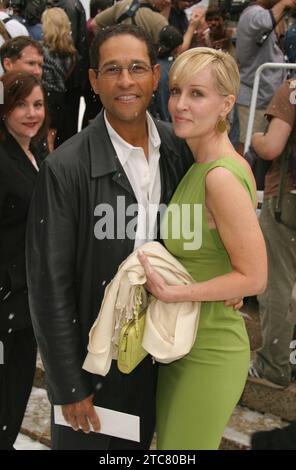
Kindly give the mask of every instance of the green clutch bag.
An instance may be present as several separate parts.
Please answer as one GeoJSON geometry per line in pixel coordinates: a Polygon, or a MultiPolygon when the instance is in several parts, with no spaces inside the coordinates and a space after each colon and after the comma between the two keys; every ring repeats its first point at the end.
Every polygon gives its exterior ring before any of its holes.
{"type": "Polygon", "coordinates": [[[146,310],[140,311],[142,301],[141,300],[141,287],[139,286],[136,293],[136,304],[134,310],[134,317],[122,326],[119,337],[118,354],[117,362],[118,368],[122,373],[128,374],[133,371],[142,360],[146,357],[148,353],[142,346],[142,341],[144,332],[146,315],[146,310]]]}

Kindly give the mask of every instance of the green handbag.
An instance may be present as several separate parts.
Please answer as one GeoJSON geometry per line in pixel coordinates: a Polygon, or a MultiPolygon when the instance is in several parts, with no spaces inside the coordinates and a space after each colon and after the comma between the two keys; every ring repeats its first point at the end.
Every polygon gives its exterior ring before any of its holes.
{"type": "Polygon", "coordinates": [[[119,337],[118,353],[117,364],[118,368],[122,373],[128,374],[133,371],[142,360],[146,357],[148,353],[142,346],[142,341],[144,332],[146,315],[146,310],[141,311],[142,299],[142,287],[137,285],[136,292],[136,303],[134,309],[134,317],[122,325],[119,337]]]}

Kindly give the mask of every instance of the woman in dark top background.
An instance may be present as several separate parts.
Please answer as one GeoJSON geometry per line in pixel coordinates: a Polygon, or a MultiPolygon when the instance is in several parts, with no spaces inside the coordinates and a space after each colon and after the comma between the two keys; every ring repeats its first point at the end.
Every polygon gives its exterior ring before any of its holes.
{"type": "MultiPolygon", "coordinates": [[[[63,9],[54,7],[44,11],[41,18],[44,37],[44,61],[42,78],[47,93],[50,118],[50,131],[48,137],[48,146],[50,152],[60,144],[58,136],[62,136],[65,126],[65,121],[68,117],[67,115],[65,119],[65,96],[67,89],[66,83],[74,69],[77,57],[77,55],[71,33],[71,26],[69,18],[63,9]]],[[[66,140],[63,137],[62,141],[66,140]]]]}
{"type": "Polygon", "coordinates": [[[38,172],[40,160],[34,149],[34,140],[38,140],[46,129],[45,94],[39,79],[32,74],[14,71],[4,74],[0,79],[0,90],[3,94],[0,106],[0,347],[0,389],[0,449],[12,450],[21,425],[32,386],[36,361],[36,344],[30,318],[26,280],[25,257],[25,235],[28,210],[38,172]]]}

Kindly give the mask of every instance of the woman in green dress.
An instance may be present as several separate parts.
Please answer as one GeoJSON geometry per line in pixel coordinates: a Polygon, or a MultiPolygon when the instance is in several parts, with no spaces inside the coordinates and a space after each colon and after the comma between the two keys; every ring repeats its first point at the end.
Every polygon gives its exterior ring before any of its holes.
{"type": "Polygon", "coordinates": [[[154,271],[144,253],[139,255],[147,276],[147,288],[156,298],[168,302],[201,301],[201,311],[196,340],[189,354],[183,358],[170,364],[160,366],[157,396],[157,433],[158,449],[218,449],[224,429],[242,393],[246,381],[250,356],[249,342],[243,318],[233,307],[226,307],[223,301],[258,294],[265,290],[267,275],[267,264],[264,240],[257,219],[255,209],[257,204],[255,182],[249,165],[235,150],[228,139],[226,119],[234,104],[239,88],[239,72],[234,59],[227,53],[207,48],[196,48],[179,55],[170,72],[170,98],[169,107],[176,135],[186,140],[194,156],[195,162],[181,181],[170,203],[180,210],[181,217],[168,216],[163,219],[166,232],[165,246],[184,265],[195,281],[191,286],[168,286],[159,274],[154,271]],[[183,209],[189,207],[192,215],[188,217],[183,209]],[[195,209],[201,206],[201,218],[195,209]]]}

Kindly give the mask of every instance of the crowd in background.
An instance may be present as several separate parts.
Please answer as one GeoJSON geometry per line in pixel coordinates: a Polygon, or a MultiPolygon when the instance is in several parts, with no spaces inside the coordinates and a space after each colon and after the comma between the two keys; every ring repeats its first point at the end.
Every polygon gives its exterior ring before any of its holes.
{"type": "MultiPolygon", "coordinates": [[[[168,75],[175,58],[182,52],[190,48],[204,46],[224,50],[236,58],[240,72],[241,84],[237,102],[231,113],[229,126],[230,140],[238,151],[243,155],[255,73],[258,67],[265,62],[279,63],[296,62],[296,22],[293,16],[296,0],[257,0],[244,9],[237,24],[229,23],[229,13],[213,3],[208,7],[199,6],[197,0],[121,0],[115,3],[111,0],[90,0],[90,17],[87,22],[84,9],[79,0],[27,0],[26,4],[5,0],[0,0],[0,54],[4,88],[20,81],[28,84],[28,93],[23,96],[36,107],[38,101],[42,112],[22,148],[16,148],[11,135],[15,137],[15,122],[3,124],[9,110],[2,109],[0,142],[5,152],[25,153],[34,166],[34,173],[27,168],[31,184],[26,193],[19,196],[24,199],[18,218],[6,214],[0,205],[0,242],[7,241],[7,227],[17,223],[19,232],[10,251],[0,246],[0,297],[1,307],[0,330],[6,335],[10,328],[19,331],[15,341],[21,348],[20,331],[25,334],[30,346],[26,354],[28,366],[23,375],[23,390],[27,390],[19,400],[17,417],[2,417],[2,407],[0,424],[8,419],[15,419],[14,433],[10,438],[11,443],[17,435],[32,384],[36,352],[34,336],[28,320],[28,305],[20,325],[14,325],[13,317],[7,320],[14,310],[22,309],[26,291],[23,239],[24,227],[30,196],[39,167],[45,156],[78,132],[78,117],[81,96],[86,101],[82,127],[87,126],[103,107],[98,96],[93,92],[88,77],[90,45],[97,31],[116,23],[131,22],[145,29],[152,37],[157,53],[161,73],[159,85],[150,107],[150,112],[156,119],[171,122],[168,106],[169,92],[168,75]],[[8,263],[14,273],[17,295],[10,298],[11,287],[6,272],[8,263]],[[15,262],[16,245],[19,252],[15,262]],[[37,90],[39,96],[31,96],[37,90]]],[[[263,180],[265,184],[261,223],[267,247],[269,266],[267,291],[258,297],[262,326],[263,344],[250,368],[250,379],[264,382],[279,388],[287,388],[293,379],[293,369],[290,362],[290,345],[293,340],[296,320],[288,316],[290,299],[296,279],[296,215],[293,211],[285,220],[286,209],[291,207],[295,193],[296,154],[295,149],[295,101],[290,99],[295,87],[293,72],[282,68],[274,69],[263,70],[256,106],[252,140],[253,158],[251,162],[254,169],[260,159],[265,161],[263,180]],[[274,214],[280,191],[282,197],[279,218],[274,214]],[[288,166],[283,170],[284,154],[290,149],[288,166]]],[[[8,401],[8,392],[1,392],[0,399],[8,401]]],[[[8,210],[14,210],[15,201],[10,201],[8,210]]],[[[11,368],[19,369],[12,356],[11,368]]],[[[16,103],[10,103],[12,111],[16,103]]],[[[10,445],[4,442],[3,448],[10,445]]]]}

